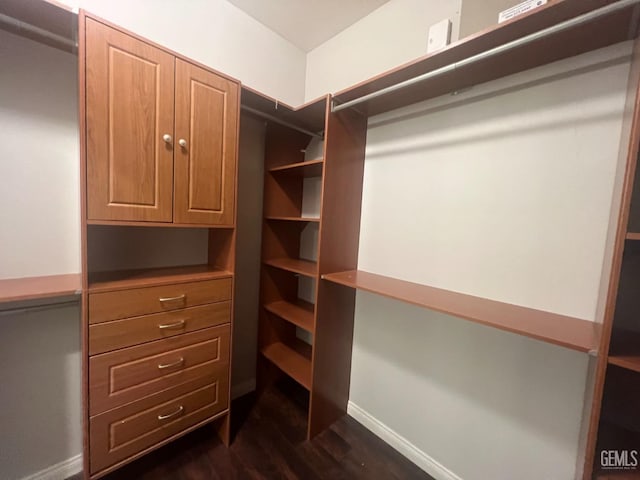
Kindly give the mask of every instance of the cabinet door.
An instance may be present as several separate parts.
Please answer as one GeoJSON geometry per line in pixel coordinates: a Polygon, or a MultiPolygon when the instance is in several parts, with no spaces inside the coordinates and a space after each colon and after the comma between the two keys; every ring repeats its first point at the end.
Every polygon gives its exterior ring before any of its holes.
{"type": "Polygon", "coordinates": [[[174,167],[175,182],[174,201],[174,222],[225,225],[230,225],[234,221],[239,91],[236,83],[191,64],[178,59],[176,63],[176,114],[175,125],[176,139],[174,167]]]}
{"type": "Polygon", "coordinates": [[[87,208],[89,220],[116,220],[172,222],[173,142],[163,140],[165,135],[173,136],[174,100],[174,57],[154,47],[88,18],[86,28],[86,116],[87,138],[87,208]]]}

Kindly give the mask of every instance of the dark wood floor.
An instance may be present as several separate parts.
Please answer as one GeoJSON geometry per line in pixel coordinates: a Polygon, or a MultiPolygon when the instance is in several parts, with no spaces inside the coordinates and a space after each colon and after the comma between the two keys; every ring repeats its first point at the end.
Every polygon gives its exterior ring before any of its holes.
{"type": "MultiPolygon", "coordinates": [[[[306,418],[305,393],[287,382],[270,388],[257,400],[254,394],[236,400],[233,405],[233,429],[236,437],[228,450],[220,443],[211,427],[204,427],[152,453],[104,478],[108,480],[203,480],[226,479],[313,479],[349,480],[353,479],[386,480],[433,479],[347,415],[310,442],[305,441],[306,418]]],[[[81,475],[72,478],[79,480],[81,475]]]]}

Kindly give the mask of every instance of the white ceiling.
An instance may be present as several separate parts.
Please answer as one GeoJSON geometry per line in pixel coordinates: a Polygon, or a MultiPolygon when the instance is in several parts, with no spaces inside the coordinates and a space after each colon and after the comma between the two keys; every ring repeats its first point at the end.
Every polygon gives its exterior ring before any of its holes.
{"type": "Polygon", "coordinates": [[[311,50],[367,15],[374,10],[389,0],[227,0],[249,15],[306,52],[311,50]]]}

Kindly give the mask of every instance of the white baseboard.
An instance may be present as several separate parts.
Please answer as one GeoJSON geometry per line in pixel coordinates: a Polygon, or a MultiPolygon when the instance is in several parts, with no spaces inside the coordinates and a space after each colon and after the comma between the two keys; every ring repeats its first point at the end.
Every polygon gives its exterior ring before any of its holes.
{"type": "Polygon", "coordinates": [[[231,390],[231,399],[235,399],[247,394],[255,390],[256,388],[256,379],[254,378],[241,383],[240,384],[232,385],[231,390]]]}
{"type": "Polygon", "coordinates": [[[367,412],[352,402],[348,403],[347,413],[361,424],[427,473],[438,480],[462,480],[461,478],[439,463],[427,454],[419,449],[406,439],[391,429],[367,412]]]}
{"type": "Polygon", "coordinates": [[[80,454],[61,462],[24,478],[21,480],[64,480],[83,471],[83,466],[82,455],[80,454]]]}

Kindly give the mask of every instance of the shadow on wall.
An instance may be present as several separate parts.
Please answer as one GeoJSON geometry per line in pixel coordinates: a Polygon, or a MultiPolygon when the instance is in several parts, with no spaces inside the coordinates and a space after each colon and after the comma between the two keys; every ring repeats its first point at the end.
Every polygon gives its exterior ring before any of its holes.
{"type": "Polygon", "coordinates": [[[241,118],[238,174],[237,209],[237,246],[234,318],[232,395],[237,396],[250,392],[255,386],[259,297],[260,266],[264,169],[264,154],[265,126],[264,122],[243,114],[241,118]]]}
{"type": "Polygon", "coordinates": [[[4,479],[20,479],[65,461],[82,453],[80,310],[78,305],[57,305],[45,310],[26,310],[0,316],[0,403],[2,410],[0,417],[0,476],[4,479]]]}

